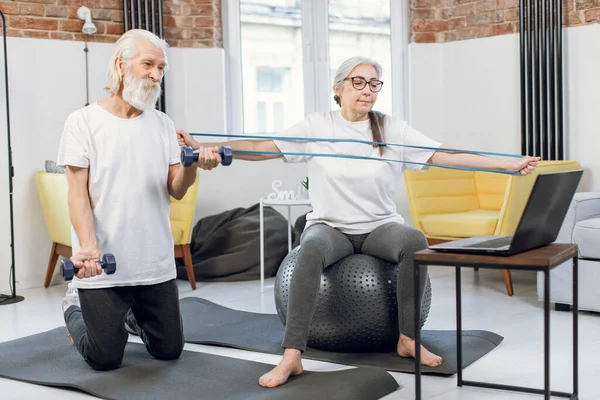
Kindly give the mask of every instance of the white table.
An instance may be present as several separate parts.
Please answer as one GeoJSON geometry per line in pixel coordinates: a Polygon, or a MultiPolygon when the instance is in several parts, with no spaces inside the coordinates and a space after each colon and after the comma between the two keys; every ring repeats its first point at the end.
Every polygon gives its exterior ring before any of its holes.
{"type": "Polygon", "coordinates": [[[264,206],[287,206],[288,233],[288,252],[292,251],[291,228],[291,207],[296,206],[311,206],[310,200],[272,200],[261,198],[260,203],[260,265],[261,293],[264,293],[264,218],[263,210],[264,206]]]}

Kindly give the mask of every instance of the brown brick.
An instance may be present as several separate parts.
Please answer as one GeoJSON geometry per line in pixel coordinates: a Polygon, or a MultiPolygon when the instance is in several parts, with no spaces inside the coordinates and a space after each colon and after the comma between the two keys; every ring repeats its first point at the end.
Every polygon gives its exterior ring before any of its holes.
{"type": "Polygon", "coordinates": [[[19,5],[18,3],[10,2],[3,2],[0,6],[0,10],[6,15],[18,15],[19,13],[19,5]]]}
{"type": "Polygon", "coordinates": [[[576,26],[581,24],[583,19],[581,15],[581,12],[575,11],[571,11],[573,12],[569,12],[567,21],[566,22],[568,26],[576,26]]]}
{"type": "Polygon", "coordinates": [[[209,39],[213,38],[213,28],[201,28],[203,29],[198,29],[192,30],[191,29],[189,38],[192,39],[198,39],[202,40],[209,39]]]}
{"type": "Polygon", "coordinates": [[[479,13],[491,11],[496,9],[496,7],[495,0],[485,0],[475,3],[475,13],[479,13]]]}
{"type": "Polygon", "coordinates": [[[422,21],[415,21],[413,28],[415,32],[440,32],[444,31],[448,29],[448,25],[447,21],[424,20],[422,21]]]}
{"type": "Polygon", "coordinates": [[[26,0],[23,2],[32,3],[49,4],[54,4],[56,0],[26,0]]]}
{"type": "Polygon", "coordinates": [[[517,7],[521,6],[520,5],[520,1],[518,0],[495,0],[497,1],[496,5],[496,9],[499,10],[509,9],[517,7]]]}
{"type": "Polygon", "coordinates": [[[92,9],[91,11],[93,20],[99,20],[110,21],[112,18],[112,12],[111,10],[99,9],[92,9]]]}
{"type": "Polygon", "coordinates": [[[205,17],[203,16],[198,16],[193,18],[193,26],[196,27],[213,27],[214,25],[214,21],[212,17],[210,16],[205,17]]]}
{"type": "Polygon", "coordinates": [[[457,39],[457,32],[453,31],[451,32],[444,32],[444,37],[443,41],[445,42],[449,42],[456,41],[457,39]]]}
{"type": "Polygon", "coordinates": [[[448,30],[452,31],[466,26],[466,18],[464,17],[458,17],[460,18],[455,18],[448,20],[448,30]]]}
{"type": "Polygon", "coordinates": [[[190,15],[198,16],[199,15],[209,16],[213,14],[213,10],[212,5],[204,5],[192,4],[187,6],[189,6],[190,15]]]}
{"type": "Polygon", "coordinates": [[[482,14],[478,14],[469,16],[466,18],[466,22],[467,26],[489,25],[492,21],[491,17],[492,13],[486,13],[482,14]]]}
{"type": "Polygon", "coordinates": [[[595,8],[597,9],[587,10],[584,13],[584,20],[587,22],[600,22],[600,8],[595,8]]]}
{"type": "Polygon", "coordinates": [[[414,42],[417,43],[435,43],[439,40],[437,40],[437,35],[434,33],[415,33],[414,38],[414,42]]]}
{"type": "Polygon", "coordinates": [[[29,30],[24,30],[23,33],[23,37],[32,38],[49,39],[49,31],[29,30]]]}
{"type": "Polygon", "coordinates": [[[472,4],[465,4],[457,6],[453,11],[451,16],[455,17],[466,16],[474,14],[474,5],[472,4]]]}
{"type": "MultiPolygon", "coordinates": [[[[414,10],[413,11],[413,15],[414,19],[420,19],[418,20],[429,19],[434,19],[435,17],[436,11],[440,11],[442,10],[426,9],[416,9],[414,10]]],[[[198,17],[196,18],[200,18],[202,17],[198,17]]]]}
{"type": "Polygon", "coordinates": [[[598,8],[600,7],[600,0],[575,0],[575,9],[578,10],[587,10],[591,9],[598,8]]]}
{"type": "Polygon", "coordinates": [[[417,8],[440,8],[444,6],[444,0],[414,0],[414,7],[417,8]]]}
{"type": "Polygon", "coordinates": [[[83,0],[56,0],[58,5],[64,5],[79,6],[83,5],[83,0]]]}
{"type": "Polygon", "coordinates": [[[500,24],[494,25],[494,34],[497,35],[509,34],[516,33],[517,31],[517,25],[513,22],[506,22],[500,24]]]}
{"type": "Polygon", "coordinates": [[[50,36],[50,39],[67,40],[73,40],[74,38],[73,34],[72,33],[64,32],[49,32],[50,36]]]}
{"type": "Polygon", "coordinates": [[[57,30],[58,26],[58,20],[53,19],[34,17],[10,16],[7,22],[7,26],[18,29],[26,29],[49,30],[57,30]]]}
{"type": "Polygon", "coordinates": [[[102,0],[102,8],[105,9],[110,9],[115,10],[117,9],[122,10],[123,8],[123,0],[102,0]]]}
{"type": "Polygon", "coordinates": [[[67,16],[67,7],[63,6],[55,5],[47,5],[45,8],[45,14],[47,17],[51,17],[66,18],[67,16]]]}
{"type": "Polygon", "coordinates": [[[505,21],[504,18],[504,11],[496,11],[492,13],[492,22],[495,23],[501,23],[505,21]]]}
{"type": "Polygon", "coordinates": [[[27,15],[32,16],[44,16],[45,11],[45,7],[44,4],[34,3],[20,3],[19,6],[19,14],[23,16],[27,15]]]}
{"type": "Polygon", "coordinates": [[[69,32],[81,32],[83,25],[83,21],[79,20],[60,20],[59,26],[59,30],[69,32]]]}
{"type": "Polygon", "coordinates": [[[479,38],[493,36],[494,32],[493,26],[489,25],[485,26],[480,26],[462,29],[457,31],[457,40],[462,40],[479,38]]]}
{"type": "Polygon", "coordinates": [[[113,14],[112,21],[115,22],[123,22],[123,11],[117,10],[113,10],[113,14]]]}
{"type": "Polygon", "coordinates": [[[515,21],[520,20],[520,9],[518,8],[513,8],[515,9],[511,9],[505,10],[503,11],[504,15],[504,20],[507,21],[515,21]]]}
{"type": "Polygon", "coordinates": [[[122,35],[124,32],[124,28],[123,24],[115,23],[107,23],[106,26],[106,34],[113,35],[122,35]]]}

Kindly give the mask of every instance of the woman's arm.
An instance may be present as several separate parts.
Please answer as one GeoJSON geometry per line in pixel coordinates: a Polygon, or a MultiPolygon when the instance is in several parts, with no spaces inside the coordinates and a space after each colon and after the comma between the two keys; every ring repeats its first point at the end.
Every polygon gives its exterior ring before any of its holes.
{"type": "MultiPolygon", "coordinates": [[[[473,168],[498,170],[515,172],[519,172],[523,175],[528,175],[534,171],[540,159],[539,157],[533,157],[525,156],[521,158],[512,160],[507,160],[474,154],[460,152],[456,153],[448,151],[435,151],[427,163],[455,166],[459,166],[473,168]]],[[[447,144],[440,147],[450,148],[447,144]]]]}
{"type": "Polygon", "coordinates": [[[282,157],[282,154],[240,154],[235,152],[236,150],[251,151],[256,152],[279,153],[280,149],[276,145],[273,140],[269,139],[253,140],[238,140],[226,142],[222,142],[198,143],[188,132],[178,129],[177,134],[180,146],[190,146],[194,148],[207,147],[213,147],[230,146],[233,151],[233,157],[237,159],[252,161],[259,161],[273,159],[282,157]]]}

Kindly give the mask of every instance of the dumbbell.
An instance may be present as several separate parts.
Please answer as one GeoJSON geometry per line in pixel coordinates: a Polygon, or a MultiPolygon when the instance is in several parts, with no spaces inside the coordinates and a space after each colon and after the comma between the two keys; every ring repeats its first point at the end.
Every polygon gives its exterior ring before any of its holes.
{"type": "MultiPolygon", "coordinates": [[[[73,276],[78,272],[78,268],[75,267],[73,263],[70,259],[66,259],[61,261],[61,274],[64,280],[67,281],[72,280],[73,276]]],[[[110,254],[105,254],[102,259],[102,261],[95,261],[100,264],[105,273],[109,275],[116,273],[116,261],[114,255],[110,254]]]]}
{"type": "MultiPolygon", "coordinates": [[[[189,167],[198,160],[198,153],[194,153],[194,149],[188,146],[184,146],[181,150],[180,156],[181,164],[185,167],[189,167]]],[[[231,164],[233,159],[232,154],[232,150],[230,146],[222,146],[219,150],[219,154],[221,158],[221,165],[227,166],[231,164]]]]}

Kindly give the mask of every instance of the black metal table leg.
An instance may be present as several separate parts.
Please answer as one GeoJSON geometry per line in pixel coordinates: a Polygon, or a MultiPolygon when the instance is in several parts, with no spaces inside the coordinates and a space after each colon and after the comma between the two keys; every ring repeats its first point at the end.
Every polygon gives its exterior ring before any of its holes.
{"type": "Polygon", "coordinates": [[[573,276],[572,280],[573,290],[573,308],[572,312],[573,320],[573,389],[573,398],[577,398],[578,394],[578,258],[574,256],[573,261],[573,276]]]}
{"type": "Polygon", "coordinates": [[[463,365],[462,358],[462,300],[461,295],[462,291],[461,286],[461,267],[457,265],[455,270],[456,286],[456,305],[457,345],[457,386],[463,386],[462,371],[462,366],[463,365]]]}
{"type": "Polygon", "coordinates": [[[420,273],[420,266],[418,262],[414,261],[413,269],[414,289],[414,306],[415,342],[415,400],[421,400],[421,377],[420,336],[421,327],[420,316],[420,289],[419,285],[420,273]]]}
{"type": "Polygon", "coordinates": [[[546,269],[544,272],[544,399],[549,400],[550,398],[550,328],[549,324],[550,312],[550,270],[546,269]]]}

